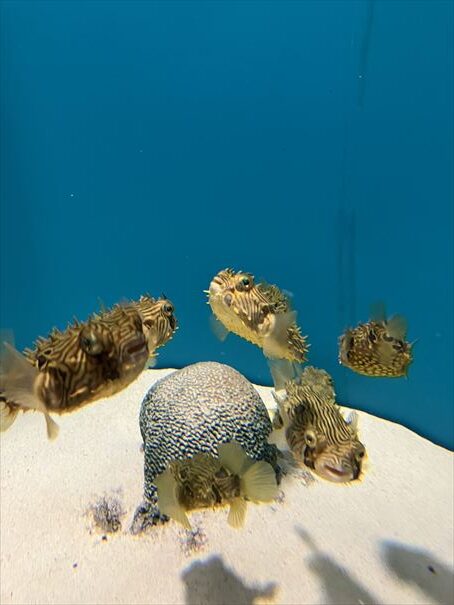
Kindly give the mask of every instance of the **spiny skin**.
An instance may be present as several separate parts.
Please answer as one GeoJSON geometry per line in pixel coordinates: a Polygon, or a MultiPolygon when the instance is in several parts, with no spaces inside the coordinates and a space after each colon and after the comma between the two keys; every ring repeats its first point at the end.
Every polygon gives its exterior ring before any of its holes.
{"type": "MultiPolygon", "coordinates": [[[[289,301],[277,286],[262,283],[256,284],[252,274],[225,269],[217,274],[211,282],[208,294],[209,303],[215,316],[228,330],[249,341],[263,349],[275,326],[276,319],[291,312],[289,301]]],[[[287,328],[285,334],[274,353],[274,357],[291,361],[300,362],[305,362],[308,349],[305,337],[301,335],[300,328],[293,322],[287,328]]]]}
{"type": "Polygon", "coordinates": [[[217,457],[219,444],[237,441],[244,449],[246,454],[255,460],[265,459],[279,472],[276,462],[277,448],[267,443],[267,438],[273,429],[264,403],[249,381],[231,367],[214,362],[202,362],[188,366],[169,375],[158,381],[148,392],[142,403],[140,414],[140,428],[144,444],[144,488],[145,504],[137,510],[132,531],[140,531],[148,525],[165,520],[160,514],[157,504],[157,491],[154,481],[156,476],[162,473],[172,461],[188,459],[199,453],[208,453],[217,457]]]}
{"type": "Polygon", "coordinates": [[[103,397],[111,395],[122,389],[136,378],[144,368],[149,356],[147,341],[143,332],[140,314],[131,306],[117,306],[113,310],[106,312],[99,318],[91,319],[84,323],[73,325],[63,332],[54,331],[48,338],[39,340],[33,351],[26,351],[28,358],[38,369],[41,376],[37,394],[49,410],[58,413],[70,412],[76,408],[103,397]]]}
{"type": "MultiPolygon", "coordinates": [[[[34,349],[26,349],[24,355],[38,371],[35,387],[36,394],[50,412],[61,414],[72,411],[95,400],[115,394],[133,382],[144,369],[150,356],[154,355],[155,349],[169,341],[177,326],[171,302],[166,299],[155,300],[145,295],[138,301],[119,305],[90,317],[85,323],[75,321],[63,331],[54,329],[47,338],[38,338],[34,349]]],[[[21,403],[2,396],[3,417],[21,408],[21,403]]]]}
{"type": "Polygon", "coordinates": [[[380,377],[398,377],[405,376],[412,361],[411,343],[395,338],[388,334],[385,323],[371,321],[363,324],[359,324],[356,328],[347,330],[345,334],[341,336],[339,343],[339,362],[343,365],[362,375],[380,377]]]}
{"type": "Polygon", "coordinates": [[[176,481],[178,488],[177,499],[186,510],[192,510],[200,507],[208,507],[223,503],[240,496],[240,477],[232,473],[222,465],[219,459],[205,453],[195,455],[193,458],[171,462],[169,466],[171,472],[176,481]]]}
{"type": "Polygon", "coordinates": [[[288,382],[285,387],[286,395],[284,401],[279,401],[286,429],[286,439],[293,454],[322,477],[331,481],[344,482],[355,480],[360,476],[365,449],[357,436],[357,429],[355,425],[347,423],[335,401],[335,394],[332,380],[327,372],[308,366],[303,372],[299,384],[294,381],[288,382]]]}
{"type": "Polygon", "coordinates": [[[149,348],[151,352],[164,345],[172,338],[177,328],[177,321],[174,312],[174,307],[171,301],[165,297],[157,299],[155,299],[148,295],[140,296],[139,301],[130,303],[139,311],[143,321],[143,330],[149,342],[149,348]]]}

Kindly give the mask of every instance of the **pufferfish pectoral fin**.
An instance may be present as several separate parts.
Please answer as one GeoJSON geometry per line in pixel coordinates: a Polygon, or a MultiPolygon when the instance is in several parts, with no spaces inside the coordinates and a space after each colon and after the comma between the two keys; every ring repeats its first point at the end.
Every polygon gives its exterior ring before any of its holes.
{"type": "Polygon", "coordinates": [[[289,311],[287,312],[279,313],[275,315],[273,324],[268,334],[264,337],[263,344],[263,351],[266,357],[273,359],[283,359],[288,348],[288,330],[292,325],[296,324],[297,313],[294,311],[289,311]]]}
{"type": "Polygon", "coordinates": [[[273,379],[274,389],[276,392],[285,391],[286,383],[292,381],[299,382],[302,372],[301,365],[296,362],[289,361],[285,359],[268,359],[268,365],[273,379]]]}
{"type": "Polygon", "coordinates": [[[228,336],[229,332],[221,322],[216,318],[214,314],[211,314],[209,317],[210,328],[213,333],[216,337],[216,338],[222,342],[224,342],[228,336]]]}
{"type": "Polygon", "coordinates": [[[177,497],[176,491],[177,485],[176,481],[171,472],[168,469],[155,479],[155,484],[158,491],[158,504],[161,514],[164,514],[178,522],[188,530],[192,530],[192,527],[186,514],[177,497]]]}
{"type": "Polygon", "coordinates": [[[247,503],[242,497],[237,497],[231,502],[228,516],[227,521],[230,526],[236,529],[242,528],[245,522],[247,507],[247,503]]]}
{"type": "Polygon", "coordinates": [[[259,502],[270,502],[278,495],[278,489],[275,471],[271,465],[262,460],[256,462],[245,471],[240,478],[240,485],[241,495],[246,497],[251,500],[259,502]]]}
{"type": "Polygon", "coordinates": [[[157,353],[154,353],[148,357],[145,367],[147,369],[153,369],[157,364],[157,353]]]}
{"type": "Polygon", "coordinates": [[[401,315],[393,315],[386,323],[386,330],[389,335],[397,340],[405,340],[406,335],[407,331],[407,321],[405,317],[401,315]]]}

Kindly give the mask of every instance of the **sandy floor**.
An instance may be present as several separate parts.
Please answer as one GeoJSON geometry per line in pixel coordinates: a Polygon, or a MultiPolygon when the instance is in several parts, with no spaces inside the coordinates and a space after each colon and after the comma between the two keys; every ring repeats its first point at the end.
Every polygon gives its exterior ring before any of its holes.
{"type": "MultiPolygon", "coordinates": [[[[77,604],[146,603],[167,604],[247,604],[268,602],[286,604],[447,604],[453,602],[453,454],[434,445],[402,427],[360,412],[361,437],[368,450],[371,465],[363,483],[353,487],[343,487],[315,480],[305,471],[283,480],[283,500],[268,506],[249,506],[246,527],[238,532],[226,525],[226,510],[203,512],[190,516],[196,531],[191,535],[172,522],[140,537],[129,534],[129,525],[142,496],[143,460],[138,422],[139,405],[151,383],[169,371],[147,371],[127,390],[71,416],[59,418],[60,436],[56,442],[47,442],[43,416],[31,414],[19,417],[11,429],[1,437],[1,604],[77,604]],[[104,496],[117,498],[124,510],[121,529],[113,535],[95,528],[92,516],[86,512],[104,496]]],[[[269,389],[258,388],[270,406],[272,400],[269,389]]]]}

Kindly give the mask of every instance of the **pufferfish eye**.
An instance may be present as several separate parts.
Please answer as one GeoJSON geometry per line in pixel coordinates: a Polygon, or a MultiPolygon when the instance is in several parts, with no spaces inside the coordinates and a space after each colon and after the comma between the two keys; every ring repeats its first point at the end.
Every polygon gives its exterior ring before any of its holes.
{"type": "Polygon", "coordinates": [[[306,444],[310,447],[315,447],[316,443],[316,436],[313,430],[306,430],[304,434],[304,439],[306,444]]]}
{"type": "Polygon", "coordinates": [[[172,304],[168,303],[167,303],[163,306],[163,310],[165,314],[169,316],[173,313],[174,309],[172,304]]]}
{"type": "Polygon", "coordinates": [[[364,458],[365,454],[365,449],[364,447],[360,447],[355,453],[355,458],[357,462],[359,462],[364,458]]]}
{"type": "Polygon", "coordinates": [[[246,290],[246,291],[251,289],[253,285],[253,280],[251,276],[247,275],[243,275],[237,284],[237,290],[241,291],[246,290]]]}

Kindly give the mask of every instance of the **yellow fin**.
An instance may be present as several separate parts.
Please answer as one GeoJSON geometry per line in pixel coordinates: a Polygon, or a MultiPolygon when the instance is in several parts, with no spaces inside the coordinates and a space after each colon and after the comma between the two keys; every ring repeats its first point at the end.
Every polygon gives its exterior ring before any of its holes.
{"type": "Polygon", "coordinates": [[[15,344],[14,333],[12,330],[8,329],[1,329],[0,332],[0,355],[3,355],[4,351],[4,347],[6,343],[15,348],[15,344]]]}
{"type": "MultiPolygon", "coordinates": [[[[39,372],[26,358],[7,342],[4,341],[1,358],[0,385],[0,390],[5,397],[22,407],[38,411],[43,413],[45,417],[48,439],[53,440],[58,436],[59,428],[57,424],[49,415],[45,403],[40,400],[35,392],[35,387],[39,372]]],[[[8,429],[14,420],[15,415],[6,427],[8,429]]]]}
{"type": "Polygon", "coordinates": [[[286,383],[292,380],[298,382],[302,374],[302,370],[300,364],[283,359],[269,359],[268,364],[272,377],[275,391],[280,391],[285,389],[286,383]]]}
{"type": "Polygon", "coordinates": [[[59,427],[57,423],[52,419],[48,413],[43,414],[46,422],[47,434],[49,440],[54,440],[58,437],[59,431],[59,427]]]}
{"type": "Polygon", "coordinates": [[[222,322],[216,318],[214,314],[211,314],[209,318],[210,328],[213,333],[221,342],[225,341],[229,333],[228,329],[224,326],[222,322]]]}
{"type": "Polygon", "coordinates": [[[227,520],[229,525],[237,529],[241,528],[244,524],[246,515],[247,507],[247,502],[242,498],[235,498],[231,503],[229,512],[227,520]]]}
{"type": "Polygon", "coordinates": [[[385,324],[386,320],[386,309],[385,305],[383,301],[376,301],[370,305],[370,318],[371,320],[381,324],[385,324]]]}
{"type": "Polygon", "coordinates": [[[220,462],[232,473],[236,475],[240,475],[248,461],[250,459],[252,464],[254,462],[249,458],[240,444],[235,441],[222,444],[218,446],[218,453],[220,462]]]}
{"type": "Polygon", "coordinates": [[[269,333],[265,336],[263,346],[263,351],[266,357],[279,359],[283,357],[288,347],[288,328],[296,323],[296,311],[288,311],[290,312],[279,313],[274,316],[274,324],[271,328],[269,333]]]}
{"type": "Polygon", "coordinates": [[[161,512],[171,518],[183,525],[188,530],[192,530],[192,527],[184,510],[178,501],[176,491],[177,486],[176,481],[169,469],[167,470],[157,477],[156,476],[155,482],[158,492],[158,505],[161,512]]]}
{"type": "Polygon", "coordinates": [[[4,431],[8,430],[15,420],[17,416],[19,409],[10,407],[6,401],[0,401],[0,432],[4,432],[4,431]]]}
{"type": "Polygon", "coordinates": [[[148,357],[146,364],[146,369],[150,369],[154,368],[157,364],[157,354],[153,354],[148,357]]]}
{"type": "Polygon", "coordinates": [[[4,343],[1,359],[0,382],[0,390],[6,398],[24,407],[45,412],[46,410],[44,403],[39,400],[35,393],[35,382],[38,376],[39,372],[26,358],[7,342],[4,343]]]}
{"type": "Polygon", "coordinates": [[[386,321],[386,330],[389,335],[390,336],[398,340],[404,340],[407,332],[407,321],[405,317],[401,315],[395,315],[386,321]]]}
{"type": "Polygon", "coordinates": [[[257,461],[241,476],[240,483],[241,495],[245,496],[250,500],[267,502],[272,500],[278,495],[278,489],[275,472],[272,466],[268,463],[264,461],[257,461]]]}

